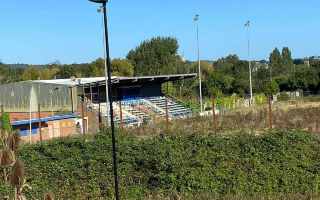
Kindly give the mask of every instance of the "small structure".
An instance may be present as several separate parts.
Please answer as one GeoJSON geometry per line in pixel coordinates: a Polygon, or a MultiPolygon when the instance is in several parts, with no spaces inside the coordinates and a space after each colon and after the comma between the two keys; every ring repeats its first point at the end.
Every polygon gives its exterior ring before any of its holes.
{"type": "Polygon", "coordinates": [[[77,132],[77,123],[76,116],[72,114],[67,115],[57,115],[48,117],[38,118],[34,118],[30,120],[26,120],[12,121],[11,124],[14,129],[18,131],[23,141],[30,141],[35,142],[37,141],[48,140],[59,137],[67,137],[72,135],[77,132]],[[31,136],[30,134],[31,131],[31,136]]]}

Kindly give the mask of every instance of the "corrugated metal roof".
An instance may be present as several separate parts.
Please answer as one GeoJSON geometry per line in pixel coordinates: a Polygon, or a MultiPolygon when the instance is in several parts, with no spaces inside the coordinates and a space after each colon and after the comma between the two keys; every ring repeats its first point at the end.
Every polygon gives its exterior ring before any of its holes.
{"type": "MultiPolygon", "coordinates": [[[[144,84],[152,82],[162,83],[172,81],[174,81],[186,79],[194,78],[198,75],[195,73],[191,73],[193,74],[184,74],[166,75],[150,76],[130,77],[113,77],[112,80],[112,85],[118,85],[116,86],[127,85],[140,84],[144,84]]],[[[81,86],[88,87],[91,85],[96,84],[101,85],[105,85],[105,79],[101,80],[97,80],[96,82],[84,83],[80,84],[81,86]]]]}
{"type": "MultiPolygon", "coordinates": [[[[132,83],[148,81],[164,82],[168,81],[172,81],[196,77],[197,76],[196,72],[191,74],[181,74],[167,75],[149,76],[129,77],[123,77],[113,76],[112,79],[112,84],[123,83],[128,83],[132,82],[132,83]]],[[[89,78],[85,78],[67,79],[42,80],[38,80],[32,81],[38,83],[55,84],[59,85],[76,86],[82,85],[83,86],[94,84],[101,84],[101,85],[105,84],[105,77],[93,77],[89,78]]]]}
{"type": "MultiPolygon", "coordinates": [[[[73,86],[85,84],[95,83],[101,81],[105,81],[105,77],[93,77],[89,78],[85,78],[67,79],[62,79],[44,80],[36,80],[32,82],[40,83],[53,84],[62,85],[73,86]]],[[[118,77],[112,77],[112,79],[116,78],[118,77]]]]}
{"type": "MultiPolygon", "coordinates": [[[[76,115],[72,114],[67,114],[69,115],[57,115],[49,117],[41,118],[40,119],[38,118],[31,119],[31,123],[33,124],[34,123],[45,122],[59,120],[67,119],[76,118],[76,115]]],[[[17,121],[11,122],[12,127],[13,126],[26,125],[30,124],[30,120],[19,120],[21,121],[17,121]]]]}

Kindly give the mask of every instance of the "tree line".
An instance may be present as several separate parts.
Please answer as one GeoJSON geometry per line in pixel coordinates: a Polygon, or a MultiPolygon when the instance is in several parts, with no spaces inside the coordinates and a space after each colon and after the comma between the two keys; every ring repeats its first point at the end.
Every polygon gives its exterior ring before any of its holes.
{"type": "MultiPolygon", "coordinates": [[[[320,91],[320,62],[317,58],[312,58],[305,62],[305,60],[293,60],[291,51],[288,47],[284,47],[281,52],[277,47],[271,52],[268,61],[252,61],[253,93],[265,93],[270,83],[279,87],[280,91],[291,91],[302,90],[316,93],[320,91]]],[[[197,62],[187,61],[182,58],[178,53],[179,45],[177,39],[170,37],[158,37],[143,41],[140,45],[128,52],[126,59],[112,59],[112,71],[114,76],[138,76],[168,74],[197,73],[197,62]]],[[[236,55],[229,55],[214,61],[201,61],[203,93],[207,96],[219,94],[230,95],[235,93],[241,96],[245,96],[249,94],[249,72],[247,60],[242,60],[236,55]]],[[[75,64],[63,64],[55,63],[44,66],[38,66],[30,65],[25,68],[13,68],[0,62],[0,82],[5,83],[23,80],[50,79],[77,77],[85,77],[104,76],[104,70],[105,66],[103,58],[99,58],[91,63],[75,64]]],[[[179,81],[170,85],[171,94],[183,96],[196,95],[198,91],[198,79],[187,81],[179,81]]]]}

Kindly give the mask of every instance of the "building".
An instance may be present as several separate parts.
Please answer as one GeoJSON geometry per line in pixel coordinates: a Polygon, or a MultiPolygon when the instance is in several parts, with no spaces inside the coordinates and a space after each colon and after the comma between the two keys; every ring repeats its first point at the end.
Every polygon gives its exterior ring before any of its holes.
{"type": "Polygon", "coordinates": [[[32,141],[32,142],[48,140],[59,137],[66,137],[72,135],[76,133],[81,133],[81,131],[77,130],[77,123],[76,116],[72,114],[67,115],[59,115],[44,117],[36,118],[32,118],[31,121],[28,119],[22,120],[12,121],[11,125],[17,130],[18,130],[22,140],[27,141],[32,141]]]}
{"type": "MultiPolygon", "coordinates": [[[[11,122],[14,128],[18,130],[25,139],[40,138],[40,132],[44,139],[50,139],[55,137],[66,136],[76,133],[96,132],[102,124],[107,125],[108,113],[108,108],[106,98],[106,82],[104,77],[95,77],[93,78],[79,78],[48,80],[27,81],[3,85],[0,86],[0,105],[2,109],[10,114],[11,122]],[[65,128],[70,126],[74,128],[65,128]]],[[[140,126],[141,124],[150,123],[166,117],[170,119],[185,118],[192,115],[192,111],[173,98],[164,96],[161,87],[163,83],[195,78],[198,74],[180,74],[178,75],[146,76],[140,77],[112,77],[112,90],[111,94],[113,101],[115,123],[120,126],[140,126]]]]}

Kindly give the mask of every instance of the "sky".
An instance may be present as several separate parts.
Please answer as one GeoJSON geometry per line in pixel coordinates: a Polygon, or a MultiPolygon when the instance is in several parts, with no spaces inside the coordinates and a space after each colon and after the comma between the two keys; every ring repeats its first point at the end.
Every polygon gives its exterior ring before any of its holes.
{"type": "MultiPolygon", "coordinates": [[[[247,46],[247,33],[244,25],[247,20],[251,21],[250,35],[251,45],[251,58],[256,60],[267,59],[273,48],[287,46],[292,50],[293,57],[297,58],[315,55],[320,55],[320,0],[190,0],[138,0],[134,1],[124,0],[110,0],[108,4],[108,10],[110,41],[110,53],[112,58],[124,58],[130,50],[136,47],[144,40],[157,36],[171,36],[177,38],[180,46],[179,52],[185,59],[196,60],[196,28],[193,18],[195,14],[200,14],[199,28],[201,55],[201,59],[212,60],[232,54],[236,54],[243,59],[248,59],[247,46]]],[[[0,60],[5,63],[49,64],[57,60],[63,63],[77,63],[90,62],[103,55],[103,40],[102,15],[97,12],[98,5],[84,0],[1,0],[0,9],[0,60]]]]}

